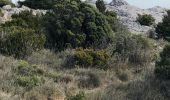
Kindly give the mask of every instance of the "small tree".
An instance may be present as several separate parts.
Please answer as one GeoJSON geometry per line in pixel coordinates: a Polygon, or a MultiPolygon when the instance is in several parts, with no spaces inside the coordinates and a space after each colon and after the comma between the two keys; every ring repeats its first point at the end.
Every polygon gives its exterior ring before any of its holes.
{"type": "Polygon", "coordinates": [[[152,16],[153,15],[147,14],[142,15],[138,14],[137,21],[142,25],[144,25],[149,26],[154,24],[155,20],[152,16]]]}
{"type": "Polygon", "coordinates": [[[168,10],[167,13],[167,15],[165,15],[162,22],[158,23],[157,27],[156,28],[156,33],[158,33],[158,37],[160,38],[164,37],[163,38],[169,41],[170,39],[169,40],[170,36],[170,10],[168,10]]]}
{"type": "Polygon", "coordinates": [[[105,13],[106,8],[103,0],[97,0],[96,2],[96,6],[101,13],[105,13]]]}
{"type": "Polygon", "coordinates": [[[161,57],[160,61],[157,61],[156,63],[155,74],[157,78],[165,80],[170,80],[170,45],[169,45],[165,46],[165,47],[161,54],[160,55],[160,59],[161,57]]]}

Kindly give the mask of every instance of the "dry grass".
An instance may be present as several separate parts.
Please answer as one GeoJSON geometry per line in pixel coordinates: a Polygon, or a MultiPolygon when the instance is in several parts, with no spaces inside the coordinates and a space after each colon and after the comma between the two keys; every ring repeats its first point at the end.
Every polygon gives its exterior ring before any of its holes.
{"type": "Polygon", "coordinates": [[[170,100],[170,82],[161,82],[155,79],[153,71],[154,71],[154,64],[149,65],[149,67],[142,67],[138,66],[138,67],[133,66],[129,67],[129,65],[119,63],[115,67],[110,63],[113,68],[108,70],[104,70],[93,68],[79,68],[65,69],[65,62],[67,62],[67,57],[73,54],[75,52],[72,50],[66,50],[62,52],[58,53],[54,53],[48,50],[44,50],[40,52],[34,53],[25,60],[31,65],[35,65],[43,71],[42,77],[44,81],[43,83],[28,90],[27,88],[20,86],[16,83],[14,78],[16,74],[14,70],[17,66],[18,60],[10,57],[0,56],[0,81],[1,79],[0,86],[0,100],[23,100],[21,99],[30,100],[43,100],[52,99],[56,100],[58,99],[62,100],[69,96],[75,95],[81,91],[85,91],[86,100],[170,100]],[[80,88],[79,84],[80,84],[83,79],[83,84],[87,83],[85,87],[80,88]],[[140,71],[136,71],[137,67],[144,69],[140,71]],[[89,79],[88,80],[89,76],[94,78],[89,79]],[[95,82],[97,85],[93,86],[95,82]]]}

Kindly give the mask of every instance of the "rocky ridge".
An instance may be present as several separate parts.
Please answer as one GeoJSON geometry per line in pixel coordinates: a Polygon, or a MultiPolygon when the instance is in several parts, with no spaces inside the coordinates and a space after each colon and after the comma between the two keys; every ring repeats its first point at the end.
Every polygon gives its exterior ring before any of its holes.
{"type": "MultiPolygon", "coordinates": [[[[107,10],[111,11],[115,11],[118,15],[121,21],[124,25],[126,25],[129,30],[130,31],[134,33],[145,33],[149,31],[150,29],[154,29],[154,27],[144,26],[140,25],[137,21],[136,23],[136,19],[139,13],[140,14],[150,14],[156,19],[155,23],[161,22],[163,17],[166,13],[166,9],[158,6],[152,8],[146,9],[141,9],[135,6],[133,6],[129,4],[124,0],[112,0],[112,2],[106,4],[107,8],[107,10]]],[[[92,4],[93,2],[94,4],[95,0],[90,0],[92,4]]]]}

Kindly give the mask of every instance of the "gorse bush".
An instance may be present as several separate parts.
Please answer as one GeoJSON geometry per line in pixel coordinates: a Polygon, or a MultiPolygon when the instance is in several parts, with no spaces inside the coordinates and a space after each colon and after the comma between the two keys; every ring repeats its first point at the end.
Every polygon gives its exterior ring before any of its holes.
{"type": "Polygon", "coordinates": [[[168,10],[167,13],[167,15],[165,15],[162,22],[158,23],[157,27],[156,28],[156,33],[158,33],[158,37],[161,38],[163,38],[169,41],[170,41],[170,10],[168,10]]]}
{"type": "Polygon", "coordinates": [[[167,45],[160,54],[160,60],[156,62],[155,73],[156,77],[163,80],[170,80],[170,45],[167,45]]]}
{"type": "Polygon", "coordinates": [[[144,25],[149,26],[154,24],[155,23],[155,19],[151,16],[153,15],[147,14],[142,15],[138,14],[137,21],[142,25],[144,25]]]}
{"type": "Polygon", "coordinates": [[[47,47],[53,49],[58,50],[62,50],[68,47],[74,47],[72,48],[81,47],[95,47],[95,44],[99,44],[103,42],[104,40],[107,43],[111,41],[113,33],[112,34],[112,30],[107,20],[106,21],[106,16],[101,13],[92,6],[81,2],[78,0],[65,0],[67,1],[58,0],[57,3],[54,8],[50,11],[48,11],[46,15],[44,20],[46,21],[45,26],[47,41],[47,47]]]}
{"type": "Polygon", "coordinates": [[[41,30],[40,28],[39,21],[40,20],[38,16],[36,16],[32,15],[32,12],[26,11],[22,12],[21,13],[12,15],[13,20],[5,23],[6,24],[2,24],[1,33],[2,33],[0,41],[0,52],[3,54],[13,56],[16,58],[23,58],[29,55],[34,51],[36,51],[40,50],[44,48],[44,45],[46,40],[45,36],[41,30]]]}
{"type": "Polygon", "coordinates": [[[104,51],[103,50],[95,51],[92,49],[86,49],[78,48],[80,49],[76,49],[74,56],[74,58],[77,66],[78,65],[84,67],[94,67],[102,69],[106,69],[107,68],[107,64],[109,57],[109,55],[104,51]]]}

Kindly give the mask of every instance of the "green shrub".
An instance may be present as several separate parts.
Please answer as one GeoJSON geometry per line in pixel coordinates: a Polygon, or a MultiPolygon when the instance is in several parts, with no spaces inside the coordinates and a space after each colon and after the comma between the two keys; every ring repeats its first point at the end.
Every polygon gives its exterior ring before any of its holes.
{"type": "Polygon", "coordinates": [[[109,55],[103,50],[96,51],[92,49],[86,49],[78,48],[80,49],[76,49],[74,56],[75,62],[76,60],[76,65],[82,66],[85,67],[97,67],[102,69],[106,69],[107,65],[106,67],[109,57],[109,55]]]}
{"type": "Polygon", "coordinates": [[[39,16],[36,16],[32,15],[32,12],[26,11],[20,12],[22,13],[12,15],[13,20],[11,21],[9,21],[4,24],[2,24],[1,31],[2,34],[0,38],[0,51],[1,53],[6,55],[13,56],[16,58],[23,58],[29,55],[34,51],[36,51],[40,50],[44,48],[45,40],[46,40],[45,36],[41,30],[40,27],[39,23],[40,21],[39,16]]]}
{"type": "Polygon", "coordinates": [[[36,51],[40,50],[44,47],[45,39],[44,35],[41,35],[35,34],[35,31],[31,29],[27,28],[24,28],[24,29],[20,27],[10,27],[6,30],[6,34],[4,38],[3,36],[0,41],[0,52],[3,54],[13,56],[16,58],[23,58],[29,55],[34,51],[36,51]]]}
{"type": "Polygon", "coordinates": [[[23,60],[22,60],[18,62],[16,68],[14,68],[15,76],[14,78],[16,78],[16,83],[20,86],[27,88],[31,88],[40,84],[44,81],[43,80],[44,71],[41,69],[37,67],[39,66],[35,65],[31,65],[27,62],[23,60]]]}
{"type": "Polygon", "coordinates": [[[37,76],[19,76],[17,79],[17,84],[24,87],[31,88],[35,86],[38,86],[41,82],[41,78],[37,76]]]}
{"type": "Polygon", "coordinates": [[[107,20],[105,15],[101,13],[92,6],[85,3],[78,1],[80,0],[74,1],[76,0],[70,0],[62,2],[60,2],[64,0],[57,0],[58,3],[55,6],[52,10],[48,11],[45,17],[45,21],[44,25],[46,30],[47,42],[46,46],[51,49],[58,50],[62,50],[69,47],[75,48],[78,47],[89,47],[98,48],[95,44],[100,44],[104,42],[105,40],[107,44],[108,43],[112,40],[112,36],[113,34],[110,25],[107,20]]]}
{"type": "Polygon", "coordinates": [[[162,21],[163,22],[158,23],[157,27],[156,28],[156,33],[158,33],[158,37],[161,38],[163,38],[169,41],[170,41],[170,10],[168,10],[167,13],[167,15],[165,15],[162,21]]]}
{"type": "Polygon", "coordinates": [[[80,78],[78,81],[78,84],[79,88],[96,88],[100,86],[101,84],[100,78],[96,75],[92,73],[88,73],[87,75],[84,75],[81,77],[80,78]]]}
{"type": "Polygon", "coordinates": [[[157,78],[164,80],[170,80],[170,45],[167,45],[160,54],[160,59],[161,57],[160,61],[157,61],[155,67],[156,65],[155,70],[155,74],[157,78]]]}
{"type": "Polygon", "coordinates": [[[155,19],[151,16],[153,15],[147,14],[142,15],[138,14],[137,21],[142,25],[144,25],[149,26],[154,24],[155,23],[155,19]]]}
{"type": "Polygon", "coordinates": [[[16,68],[15,69],[15,73],[20,76],[30,76],[41,75],[41,76],[45,74],[45,72],[42,68],[41,70],[37,65],[32,65],[28,64],[28,62],[22,60],[20,61],[19,61],[16,68]]]}

